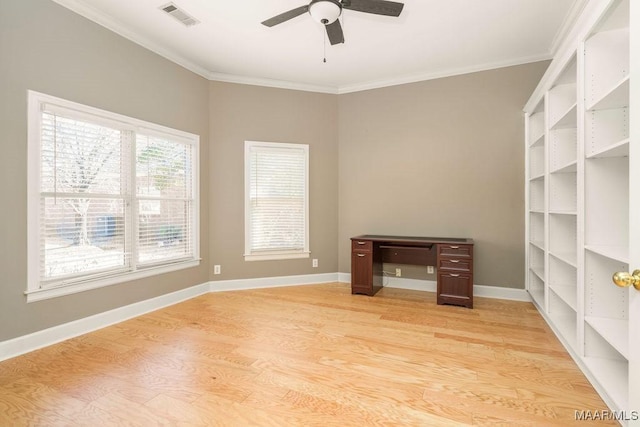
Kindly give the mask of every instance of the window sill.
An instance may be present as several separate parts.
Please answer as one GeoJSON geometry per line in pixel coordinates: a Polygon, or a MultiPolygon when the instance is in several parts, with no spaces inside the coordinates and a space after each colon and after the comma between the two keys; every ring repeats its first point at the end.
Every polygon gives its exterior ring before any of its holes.
{"type": "Polygon", "coordinates": [[[102,278],[74,283],[55,285],[46,288],[30,290],[25,292],[28,303],[44,300],[86,291],[117,284],[184,269],[195,267],[200,265],[200,259],[195,259],[171,264],[148,268],[131,272],[124,273],[102,278]]]}
{"type": "Polygon", "coordinates": [[[259,261],[276,260],[295,259],[310,258],[310,252],[289,252],[275,253],[273,252],[261,254],[245,254],[244,257],[245,261],[259,261]]]}

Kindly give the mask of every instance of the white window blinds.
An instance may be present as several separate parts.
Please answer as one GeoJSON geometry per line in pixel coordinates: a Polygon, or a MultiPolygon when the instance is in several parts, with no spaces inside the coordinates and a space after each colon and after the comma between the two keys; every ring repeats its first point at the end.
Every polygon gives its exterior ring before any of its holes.
{"type": "Polygon", "coordinates": [[[72,118],[73,112],[56,113],[54,108],[44,105],[41,117],[41,178],[40,207],[41,211],[40,232],[40,278],[43,283],[78,276],[128,268],[130,264],[130,246],[126,238],[126,192],[127,170],[122,168],[126,162],[128,133],[84,119],[80,120],[72,118]]]}
{"type": "Polygon", "coordinates": [[[192,177],[193,151],[191,146],[160,137],[138,134],[136,140],[136,180],[138,240],[138,262],[142,264],[151,264],[161,261],[193,256],[193,232],[191,228],[193,205],[192,177]]]}
{"type": "Polygon", "coordinates": [[[115,277],[122,281],[130,273],[159,266],[197,259],[197,193],[196,189],[197,137],[144,122],[30,91],[29,105],[29,166],[30,174],[29,197],[29,292],[115,277]]]}
{"type": "Polygon", "coordinates": [[[285,258],[297,255],[308,256],[308,145],[298,144],[268,143],[247,141],[245,148],[246,162],[245,166],[246,180],[246,258],[251,259],[262,259],[285,258]]]}

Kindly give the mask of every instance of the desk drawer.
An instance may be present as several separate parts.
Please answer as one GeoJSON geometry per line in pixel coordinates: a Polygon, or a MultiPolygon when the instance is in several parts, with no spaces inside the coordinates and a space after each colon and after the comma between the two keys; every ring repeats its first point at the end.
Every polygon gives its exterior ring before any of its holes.
{"type": "Polygon", "coordinates": [[[366,252],[371,252],[372,250],[372,245],[373,247],[372,241],[368,240],[361,240],[356,239],[352,240],[352,253],[353,251],[366,252]]]}
{"type": "Polygon", "coordinates": [[[462,259],[448,258],[442,258],[439,262],[438,268],[441,270],[458,271],[462,271],[467,272],[471,271],[471,259],[467,259],[463,258],[462,259]]]}
{"type": "Polygon", "coordinates": [[[380,245],[380,251],[383,263],[419,265],[434,265],[436,261],[435,252],[431,247],[414,247],[410,246],[404,247],[402,246],[380,245]]]}
{"type": "Polygon", "coordinates": [[[473,246],[471,245],[457,245],[443,244],[439,244],[438,247],[439,255],[449,257],[465,257],[472,258],[473,246]]]}
{"type": "Polygon", "coordinates": [[[469,308],[473,308],[473,281],[471,273],[457,273],[447,272],[447,273],[438,273],[437,298],[437,304],[449,304],[465,306],[469,308]]]}

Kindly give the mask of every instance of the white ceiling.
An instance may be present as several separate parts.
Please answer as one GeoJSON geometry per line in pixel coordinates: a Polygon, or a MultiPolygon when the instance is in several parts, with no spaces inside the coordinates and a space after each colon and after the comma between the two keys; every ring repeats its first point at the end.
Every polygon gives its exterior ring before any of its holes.
{"type": "Polygon", "coordinates": [[[334,93],[344,93],[536,61],[550,58],[587,0],[404,0],[404,9],[399,17],[387,17],[345,10],[341,18],[346,43],[333,46],[326,42],[326,63],[323,62],[324,28],[306,13],[282,24],[269,28],[259,24],[266,19],[304,4],[309,0],[172,0],[175,4],[201,22],[196,26],[186,27],[161,10],[171,0],[53,0],[60,4],[211,80],[217,80],[334,93]]]}

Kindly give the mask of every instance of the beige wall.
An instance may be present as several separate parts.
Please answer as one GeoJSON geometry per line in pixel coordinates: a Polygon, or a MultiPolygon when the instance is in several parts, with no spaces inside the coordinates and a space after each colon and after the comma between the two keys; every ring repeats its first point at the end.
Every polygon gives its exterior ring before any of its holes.
{"type": "Polygon", "coordinates": [[[26,113],[27,93],[29,89],[200,135],[202,163],[201,214],[201,233],[208,237],[208,81],[89,21],[48,0],[1,0],[0,5],[0,142],[2,149],[0,160],[0,193],[3,199],[0,214],[0,341],[19,336],[118,307],[206,282],[208,278],[208,240],[202,238],[201,253],[204,261],[200,267],[48,300],[27,304],[25,298],[27,263],[27,193],[27,128],[26,113]]]}
{"type": "Polygon", "coordinates": [[[214,280],[219,280],[338,272],[337,255],[338,215],[337,196],[338,184],[338,99],[335,95],[215,82],[210,82],[210,118],[211,152],[209,165],[211,184],[210,232],[209,240],[212,265],[221,264],[222,275],[210,276],[214,280]],[[244,247],[244,140],[309,144],[310,231],[310,241],[311,259],[245,262],[243,257],[244,247]],[[319,259],[319,268],[312,268],[311,258],[319,259]]]}
{"type": "MultiPolygon", "coordinates": [[[[349,237],[361,234],[385,234],[452,237],[469,237],[475,239],[474,278],[476,284],[516,288],[524,288],[524,199],[523,106],[548,65],[547,61],[344,95],[339,98],[340,177],[339,196],[339,270],[345,272],[350,270],[349,237]]],[[[435,280],[422,268],[408,268],[403,277],[435,280]]]]}
{"type": "MultiPolygon", "coordinates": [[[[476,241],[476,284],[522,288],[524,275],[523,124],[521,109],[548,64],[544,62],[351,94],[333,95],[208,81],[75,14],[49,0],[0,1],[0,168],[0,193],[5,201],[0,209],[0,341],[213,280],[223,280],[350,271],[349,237],[363,233],[456,236],[473,237],[476,241]],[[27,261],[26,185],[27,181],[26,92],[30,89],[193,133],[201,136],[201,267],[29,304],[25,300],[27,261]],[[279,261],[244,262],[243,148],[245,140],[306,143],[310,145],[310,182],[311,258],[319,258],[320,268],[312,268],[310,259],[279,261]],[[222,265],[222,275],[212,275],[212,264],[222,265]]],[[[407,268],[404,277],[428,278],[420,268],[407,268]]]]}

